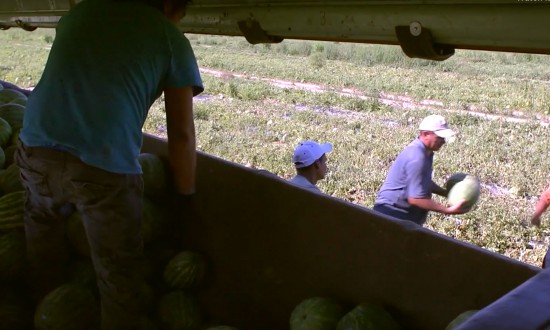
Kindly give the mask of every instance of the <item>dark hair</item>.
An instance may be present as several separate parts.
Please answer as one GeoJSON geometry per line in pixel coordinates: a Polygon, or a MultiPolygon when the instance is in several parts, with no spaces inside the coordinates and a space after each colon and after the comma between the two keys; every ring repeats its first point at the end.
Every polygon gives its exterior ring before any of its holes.
{"type": "Polygon", "coordinates": [[[164,9],[164,2],[166,1],[172,4],[173,8],[177,10],[183,8],[185,8],[188,4],[192,3],[192,0],[112,0],[115,2],[128,2],[143,3],[155,8],[163,13],[164,9]]]}

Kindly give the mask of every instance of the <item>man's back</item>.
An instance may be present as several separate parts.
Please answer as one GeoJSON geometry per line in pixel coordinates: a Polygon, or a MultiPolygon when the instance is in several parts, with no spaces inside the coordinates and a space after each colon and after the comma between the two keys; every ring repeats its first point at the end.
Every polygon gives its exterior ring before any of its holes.
{"type": "Polygon", "coordinates": [[[87,164],[117,173],[141,173],[137,157],[141,148],[142,136],[141,130],[149,108],[165,87],[194,86],[198,92],[203,90],[196,61],[189,43],[169,20],[164,17],[160,11],[141,3],[118,2],[103,0],[87,0],[80,3],[67,15],[60,20],[55,40],[42,77],[28,101],[24,126],[21,136],[22,141],[29,146],[45,146],[66,150],[78,156],[87,164]]]}

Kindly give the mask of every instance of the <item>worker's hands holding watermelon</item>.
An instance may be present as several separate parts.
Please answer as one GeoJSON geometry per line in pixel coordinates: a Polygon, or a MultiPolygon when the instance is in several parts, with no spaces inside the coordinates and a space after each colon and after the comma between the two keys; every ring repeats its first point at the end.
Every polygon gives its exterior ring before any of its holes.
{"type": "Polygon", "coordinates": [[[443,213],[448,214],[461,214],[466,213],[469,209],[464,207],[464,206],[467,202],[467,200],[461,200],[447,207],[446,211],[443,213]]]}

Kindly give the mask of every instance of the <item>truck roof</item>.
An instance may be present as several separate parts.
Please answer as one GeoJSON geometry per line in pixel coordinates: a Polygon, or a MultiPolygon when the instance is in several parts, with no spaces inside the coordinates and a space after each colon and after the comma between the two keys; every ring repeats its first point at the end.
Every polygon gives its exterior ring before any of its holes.
{"type": "MultiPolygon", "coordinates": [[[[286,39],[298,39],[399,45],[409,57],[443,60],[454,54],[454,49],[469,49],[544,54],[550,54],[550,19],[550,7],[546,1],[526,0],[333,0],[304,0],[300,1],[280,0],[194,0],[188,9],[187,15],[179,25],[183,32],[190,33],[244,37],[251,43],[276,43],[286,39]]],[[[0,28],[5,29],[13,27],[31,30],[38,28],[54,28],[61,16],[67,13],[70,8],[81,0],[2,0],[0,4],[0,28]]]]}

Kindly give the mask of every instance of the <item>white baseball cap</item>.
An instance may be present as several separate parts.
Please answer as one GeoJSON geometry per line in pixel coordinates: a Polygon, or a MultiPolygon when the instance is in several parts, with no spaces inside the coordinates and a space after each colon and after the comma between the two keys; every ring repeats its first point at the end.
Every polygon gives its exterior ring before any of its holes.
{"type": "Polygon", "coordinates": [[[301,168],[309,166],[322,157],[326,153],[332,151],[332,144],[328,143],[320,144],[313,141],[304,141],[297,146],[294,152],[293,158],[293,162],[296,168],[301,168]]]}
{"type": "Polygon", "coordinates": [[[448,138],[453,136],[456,134],[453,130],[449,129],[444,117],[437,115],[429,115],[423,119],[419,126],[419,131],[429,131],[433,132],[438,136],[444,138],[448,138]]]}

